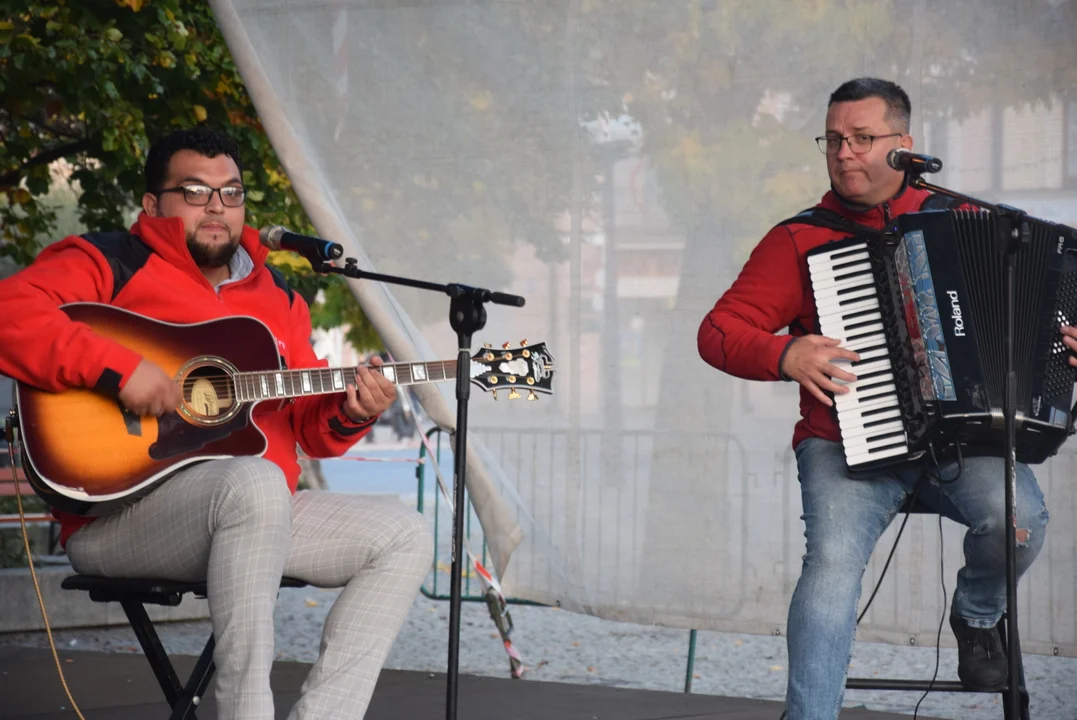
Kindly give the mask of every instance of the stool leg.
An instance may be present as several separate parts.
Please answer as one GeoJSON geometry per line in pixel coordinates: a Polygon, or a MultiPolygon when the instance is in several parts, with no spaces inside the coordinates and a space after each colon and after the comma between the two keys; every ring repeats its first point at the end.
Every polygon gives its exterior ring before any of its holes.
{"type": "Polygon", "coordinates": [[[132,600],[121,600],[120,602],[170,706],[175,707],[183,688],[152,624],[142,603],[132,600]]]}
{"type": "Polygon", "coordinates": [[[214,673],[213,653],[215,648],[215,638],[211,635],[195,666],[179,699],[174,705],[170,720],[196,720],[195,711],[202,701],[207,687],[214,673]]]}

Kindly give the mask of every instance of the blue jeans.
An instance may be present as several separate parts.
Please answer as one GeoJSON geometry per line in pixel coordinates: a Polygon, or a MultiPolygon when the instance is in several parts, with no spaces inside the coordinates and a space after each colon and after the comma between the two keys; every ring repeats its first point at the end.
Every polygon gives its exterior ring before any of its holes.
{"type": "MultiPolygon", "coordinates": [[[[930,467],[927,461],[910,462],[867,476],[850,477],[841,444],[811,437],[797,445],[796,452],[802,495],[807,546],[798,583],[791,602],[788,621],[789,676],[786,699],[788,720],[829,720],[837,717],[843,701],[845,680],[852,650],[863,573],[878,540],[930,467]]],[[[1005,608],[1005,504],[1004,461],[997,457],[966,458],[961,473],[955,461],[941,466],[942,485],[930,474],[919,491],[918,502],[969,528],[964,539],[965,566],[959,571],[951,612],[977,628],[995,627],[1005,608]]],[[[1024,574],[1043,545],[1049,515],[1033,472],[1025,465],[1017,464],[1018,572],[1024,574]]]]}

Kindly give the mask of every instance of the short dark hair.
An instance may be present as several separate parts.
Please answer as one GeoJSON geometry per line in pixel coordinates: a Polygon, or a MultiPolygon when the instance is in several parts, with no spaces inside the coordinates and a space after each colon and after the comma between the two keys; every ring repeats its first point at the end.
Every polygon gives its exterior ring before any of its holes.
{"type": "Polygon", "coordinates": [[[161,190],[167,176],[169,164],[173,155],[182,150],[191,150],[209,158],[225,155],[229,156],[236,164],[242,178],[242,164],[240,160],[238,146],[232,137],[225,132],[202,125],[194,128],[175,130],[154,142],[149,151],[145,166],[145,185],[147,193],[155,193],[161,190]]]}
{"type": "Polygon", "coordinates": [[[911,103],[906,92],[896,83],[882,79],[867,77],[862,77],[845,82],[831,94],[827,108],[836,103],[857,101],[875,97],[882,99],[887,105],[886,119],[890,124],[905,133],[909,132],[911,120],[911,103]]]}

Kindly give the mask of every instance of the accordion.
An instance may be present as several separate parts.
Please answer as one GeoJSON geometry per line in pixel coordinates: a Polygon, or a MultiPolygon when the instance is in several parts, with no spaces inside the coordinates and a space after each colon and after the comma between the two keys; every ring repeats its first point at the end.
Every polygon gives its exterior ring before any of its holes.
{"type": "MultiPolygon", "coordinates": [[[[810,281],[818,312],[819,332],[861,355],[859,361],[835,360],[834,364],[857,376],[847,392],[833,398],[849,470],[870,470],[932,454],[942,456],[1004,455],[1005,319],[1005,256],[996,239],[996,215],[969,210],[939,210],[899,215],[888,233],[872,236],[864,234],[820,246],[807,254],[810,281]]],[[[1077,325],[1077,230],[1028,218],[1029,241],[1016,255],[1015,364],[1017,379],[1016,460],[1037,464],[1049,458],[1072,432],[1075,370],[1068,363],[1069,351],[1061,342],[1060,325],[1077,325]]]]}

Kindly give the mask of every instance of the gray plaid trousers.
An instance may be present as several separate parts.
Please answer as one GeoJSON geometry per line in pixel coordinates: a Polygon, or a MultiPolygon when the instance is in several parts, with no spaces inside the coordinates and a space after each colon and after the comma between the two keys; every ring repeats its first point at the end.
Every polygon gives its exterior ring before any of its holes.
{"type": "Polygon", "coordinates": [[[215,652],[217,712],[222,720],[272,720],[274,712],[269,676],[274,654],[273,612],[281,576],[291,576],[318,587],[344,588],[326,619],[318,660],[310,672],[288,720],[355,720],[365,713],[381,668],[431,564],[433,539],[422,515],[397,503],[362,496],[313,491],[290,494],[281,469],[263,458],[238,458],[206,462],[181,470],[140,501],[76,531],[66,546],[73,568],[80,573],[116,577],[162,577],[177,580],[206,580],[212,626],[217,643],[215,652]]]}

